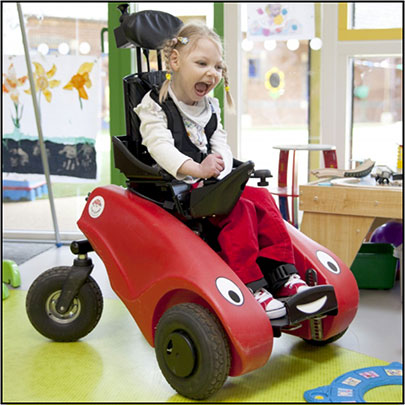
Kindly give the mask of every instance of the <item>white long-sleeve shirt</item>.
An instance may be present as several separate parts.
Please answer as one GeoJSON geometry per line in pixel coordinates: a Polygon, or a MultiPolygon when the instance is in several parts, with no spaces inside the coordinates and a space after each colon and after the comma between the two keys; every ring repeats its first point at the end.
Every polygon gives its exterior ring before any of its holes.
{"type": "MultiPolygon", "coordinates": [[[[190,159],[190,157],[180,152],[174,145],[174,139],[171,132],[168,128],[166,115],[161,106],[154,101],[150,96],[150,91],[143,98],[140,104],[134,109],[140,120],[140,132],[143,139],[142,144],[145,146],[152,157],[160,166],[177,179],[192,183],[198,180],[189,176],[185,176],[177,173],[179,169],[185,161],[190,159]]],[[[190,106],[178,100],[171,89],[169,87],[169,93],[180,112],[190,139],[202,152],[207,153],[207,139],[203,130],[211,117],[212,111],[211,104],[217,114],[218,120],[217,128],[210,138],[211,152],[220,154],[224,160],[225,168],[217,179],[221,179],[232,171],[233,158],[232,153],[227,141],[227,134],[220,121],[220,107],[217,99],[207,96],[200,100],[197,105],[190,106]]]]}

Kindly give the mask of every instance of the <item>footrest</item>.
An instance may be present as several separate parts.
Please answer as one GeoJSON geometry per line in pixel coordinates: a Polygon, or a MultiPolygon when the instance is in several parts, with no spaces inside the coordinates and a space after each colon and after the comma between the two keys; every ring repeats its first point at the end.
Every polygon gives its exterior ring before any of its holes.
{"type": "Polygon", "coordinates": [[[277,298],[285,304],[290,325],[296,324],[305,320],[325,314],[336,315],[338,306],[333,285],[321,285],[312,287],[309,289],[288,298],[277,298]]]}

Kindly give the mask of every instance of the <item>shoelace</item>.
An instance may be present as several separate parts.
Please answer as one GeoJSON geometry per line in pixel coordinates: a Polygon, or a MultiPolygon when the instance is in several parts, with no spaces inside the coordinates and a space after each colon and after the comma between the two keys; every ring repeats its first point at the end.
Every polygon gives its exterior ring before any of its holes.
{"type": "Polygon", "coordinates": [[[290,276],[289,280],[285,283],[285,287],[287,287],[291,288],[296,284],[301,284],[305,285],[305,282],[296,274],[294,274],[290,276]]]}
{"type": "Polygon", "coordinates": [[[269,298],[273,298],[272,294],[268,292],[269,291],[262,289],[260,289],[254,293],[254,295],[256,299],[259,303],[261,303],[269,299],[269,298]]]}

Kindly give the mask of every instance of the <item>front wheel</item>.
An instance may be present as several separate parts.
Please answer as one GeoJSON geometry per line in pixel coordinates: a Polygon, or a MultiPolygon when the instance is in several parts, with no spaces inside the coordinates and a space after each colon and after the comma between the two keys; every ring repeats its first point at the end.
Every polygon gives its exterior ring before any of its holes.
{"type": "Polygon", "coordinates": [[[62,290],[63,285],[72,267],[56,267],[48,270],[41,274],[32,284],[27,294],[26,303],[26,310],[30,321],[37,331],[46,337],[53,340],[62,342],[75,341],[83,337],[92,331],[100,319],[103,307],[103,300],[101,290],[93,278],[89,276],[74,299],[69,309],[63,314],[57,311],[56,306],[57,302],[62,290]]]}
{"type": "Polygon", "coordinates": [[[165,312],[158,323],[155,338],[155,347],[158,364],[164,376],[170,385],[180,394],[191,399],[202,400],[212,395],[221,388],[229,374],[230,364],[230,352],[226,335],[217,318],[206,309],[199,305],[192,303],[177,304],[165,312]]]}

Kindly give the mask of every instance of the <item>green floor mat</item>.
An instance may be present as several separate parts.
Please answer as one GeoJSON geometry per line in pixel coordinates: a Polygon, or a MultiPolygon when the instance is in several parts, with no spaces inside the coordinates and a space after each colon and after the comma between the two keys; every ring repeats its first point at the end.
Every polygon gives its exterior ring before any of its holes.
{"type": "MultiPolygon", "coordinates": [[[[9,298],[3,302],[3,403],[13,402],[50,403],[67,402],[71,403],[100,402],[191,402],[172,390],[163,377],[156,362],[154,351],[147,343],[127,310],[119,300],[106,299],[103,314],[99,324],[87,337],[76,343],[56,343],[45,338],[32,327],[25,312],[25,292],[11,289],[9,298]]],[[[304,391],[323,385],[328,385],[341,374],[358,368],[389,364],[381,360],[341,348],[334,344],[319,348],[310,346],[301,340],[291,336],[284,336],[276,340],[272,356],[265,366],[244,376],[229,378],[219,392],[210,398],[208,402],[264,402],[268,403],[305,402],[303,396],[304,391]]],[[[376,402],[400,402],[403,391],[396,389],[376,389],[365,396],[366,400],[376,402]]]]}

